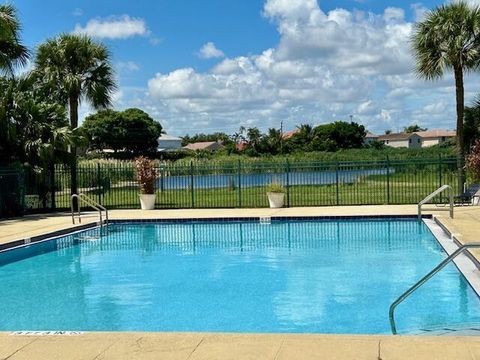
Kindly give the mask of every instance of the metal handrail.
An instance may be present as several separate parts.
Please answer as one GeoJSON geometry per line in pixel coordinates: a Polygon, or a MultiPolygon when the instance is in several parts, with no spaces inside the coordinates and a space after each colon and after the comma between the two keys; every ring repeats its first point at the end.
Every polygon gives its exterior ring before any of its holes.
{"type": "Polygon", "coordinates": [[[422,206],[434,198],[434,197],[447,190],[449,190],[449,209],[440,209],[438,208],[434,210],[437,211],[449,211],[450,213],[450,217],[454,219],[454,199],[453,188],[449,185],[444,185],[439,188],[430,194],[421,201],[418,204],[418,216],[419,220],[421,220],[422,214],[422,206]]]}
{"type": "Polygon", "coordinates": [[[74,198],[78,199],[77,209],[78,211],[78,220],[81,224],[81,202],[82,202],[99,212],[100,225],[103,229],[103,211],[105,211],[105,224],[108,225],[108,210],[103,206],[92,199],[86,195],[82,193],[76,194],[71,195],[71,205],[72,223],[75,224],[74,198]]]}
{"type": "Polygon", "coordinates": [[[455,259],[459,255],[465,251],[471,248],[480,248],[480,243],[468,243],[461,246],[455,251],[451,254],[445,259],[426,275],[422,278],[406,291],[391,304],[389,310],[389,317],[391,330],[393,335],[396,335],[397,333],[396,325],[394,315],[395,308],[416,290],[420,287],[441,270],[449,263],[455,259]]]}

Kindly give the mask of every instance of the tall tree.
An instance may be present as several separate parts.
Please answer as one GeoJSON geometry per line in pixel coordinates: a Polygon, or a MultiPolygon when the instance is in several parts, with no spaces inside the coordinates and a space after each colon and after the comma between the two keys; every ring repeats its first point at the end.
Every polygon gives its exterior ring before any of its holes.
{"type": "Polygon", "coordinates": [[[457,118],[456,122],[458,155],[459,191],[463,188],[464,177],[463,160],[465,152],[463,123],[464,117],[464,73],[478,67],[480,54],[480,8],[476,6],[470,6],[465,0],[442,5],[427,13],[423,21],[416,24],[412,41],[416,60],[416,70],[419,76],[429,80],[435,80],[441,78],[447,70],[453,71],[456,91],[456,112],[457,118]]]}
{"type": "Polygon", "coordinates": [[[421,127],[417,124],[413,124],[407,127],[404,127],[404,132],[407,133],[411,133],[425,131],[427,130],[427,128],[423,128],[421,127]]]}
{"type": "MultiPolygon", "coordinates": [[[[117,89],[108,49],[103,44],[95,42],[89,36],[70,34],[62,34],[57,37],[49,39],[38,47],[35,63],[36,69],[41,75],[45,86],[56,92],[59,98],[69,108],[70,126],[74,129],[78,127],[78,108],[81,102],[85,101],[98,110],[111,105],[113,91],[117,89]]],[[[71,193],[77,193],[76,166],[72,166],[71,193]]],[[[71,153],[75,153],[74,147],[71,153]]]]}
{"type": "Polygon", "coordinates": [[[297,126],[297,130],[287,141],[287,148],[292,150],[296,150],[311,151],[310,146],[314,138],[313,126],[309,124],[302,124],[297,126]]]}
{"type": "Polygon", "coordinates": [[[120,151],[126,151],[131,153],[136,156],[156,151],[158,146],[158,139],[162,132],[162,126],[151,118],[148,114],[139,109],[133,108],[124,111],[102,110],[87,117],[81,126],[89,138],[91,149],[113,149],[115,152],[120,151]]]}
{"type": "Polygon", "coordinates": [[[57,161],[65,161],[69,158],[66,147],[82,142],[77,133],[70,130],[66,117],[65,107],[50,100],[47,94],[37,87],[35,77],[27,74],[14,78],[0,78],[0,165],[20,162],[43,171],[57,161]]]}
{"type": "Polygon", "coordinates": [[[13,75],[15,67],[19,65],[25,65],[28,59],[29,55],[27,48],[21,43],[19,34],[21,29],[20,23],[17,17],[15,6],[8,4],[5,5],[0,5],[0,69],[4,74],[13,75]]]}

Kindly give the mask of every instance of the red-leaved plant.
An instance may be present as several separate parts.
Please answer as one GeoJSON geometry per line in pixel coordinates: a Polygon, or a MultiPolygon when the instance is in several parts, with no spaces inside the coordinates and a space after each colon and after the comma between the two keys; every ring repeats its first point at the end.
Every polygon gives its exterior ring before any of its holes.
{"type": "Polygon", "coordinates": [[[475,144],[474,145],[471,150],[470,154],[466,157],[466,165],[467,169],[475,182],[476,182],[480,181],[480,140],[476,140],[475,144]]]}
{"type": "Polygon", "coordinates": [[[136,175],[140,188],[141,194],[155,194],[155,186],[157,175],[157,171],[155,167],[155,161],[142,156],[135,158],[136,175]]]}

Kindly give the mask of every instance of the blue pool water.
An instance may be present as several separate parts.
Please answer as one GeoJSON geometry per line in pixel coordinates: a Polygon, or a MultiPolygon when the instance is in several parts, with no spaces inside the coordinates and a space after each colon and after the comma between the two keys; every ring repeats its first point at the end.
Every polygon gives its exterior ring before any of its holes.
{"type": "MultiPolygon", "coordinates": [[[[389,333],[388,307],[394,299],[445,257],[444,252],[424,224],[411,220],[356,221],[288,221],[262,225],[257,222],[146,224],[125,224],[111,225],[111,233],[97,242],[79,240],[79,236],[94,235],[97,229],[0,254],[0,277],[1,303],[0,330],[91,330],[271,332],[323,333],[389,333]]],[[[452,264],[445,269],[396,309],[399,332],[436,327],[480,323],[480,300],[452,264]]]]}

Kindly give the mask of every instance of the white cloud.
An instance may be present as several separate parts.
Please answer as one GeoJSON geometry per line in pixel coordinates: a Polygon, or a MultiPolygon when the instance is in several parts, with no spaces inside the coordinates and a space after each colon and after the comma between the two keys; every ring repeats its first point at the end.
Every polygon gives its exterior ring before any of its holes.
{"type": "Polygon", "coordinates": [[[113,16],[106,18],[98,18],[89,20],[85,26],[78,24],[75,26],[74,33],[86,34],[93,37],[107,39],[124,39],[137,36],[144,36],[149,34],[146,23],[142,18],[133,18],[127,15],[122,16],[113,16]]]}
{"type": "MultiPolygon", "coordinates": [[[[414,63],[409,41],[414,24],[406,20],[405,10],[390,7],[377,14],[339,9],[323,12],[316,0],[266,0],[263,15],[275,24],[280,36],[279,44],[258,54],[221,59],[210,71],[199,72],[191,68],[182,68],[166,73],[158,73],[148,81],[148,96],[140,95],[134,100],[158,116],[171,133],[183,134],[187,132],[224,130],[232,132],[241,125],[258,126],[265,129],[283,120],[286,128],[292,128],[301,122],[318,123],[341,119],[348,120],[349,114],[372,131],[382,132],[387,128],[399,129],[416,121],[428,127],[453,127],[455,115],[453,82],[450,75],[437,82],[420,81],[412,72],[414,63]]],[[[423,6],[417,3],[409,9],[417,18],[422,16],[423,6]]],[[[466,80],[467,98],[474,95],[468,92],[476,78],[471,77],[466,80]]],[[[212,49],[219,50],[210,42],[212,49]]]]}
{"type": "Polygon", "coordinates": [[[422,3],[414,3],[409,7],[412,9],[414,16],[415,21],[422,21],[428,11],[428,7],[427,9],[422,3]]]}
{"type": "Polygon", "coordinates": [[[127,61],[125,62],[118,62],[117,64],[117,68],[119,71],[123,71],[132,72],[140,70],[140,66],[136,63],[132,61],[127,61]]]}
{"type": "Polygon", "coordinates": [[[78,17],[82,16],[83,14],[83,10],[80,8],[75,8],[72,13],[73,16],[78,17]]]}
{"type": "Polygon", "coordinates": [[[197,55],[201,58],[207,59],[216,58],[221,58],[225,56],[224,52],[217,48],[213,42],[207,42],[207,43],[203,45],[200,49],[197,55]]]}

